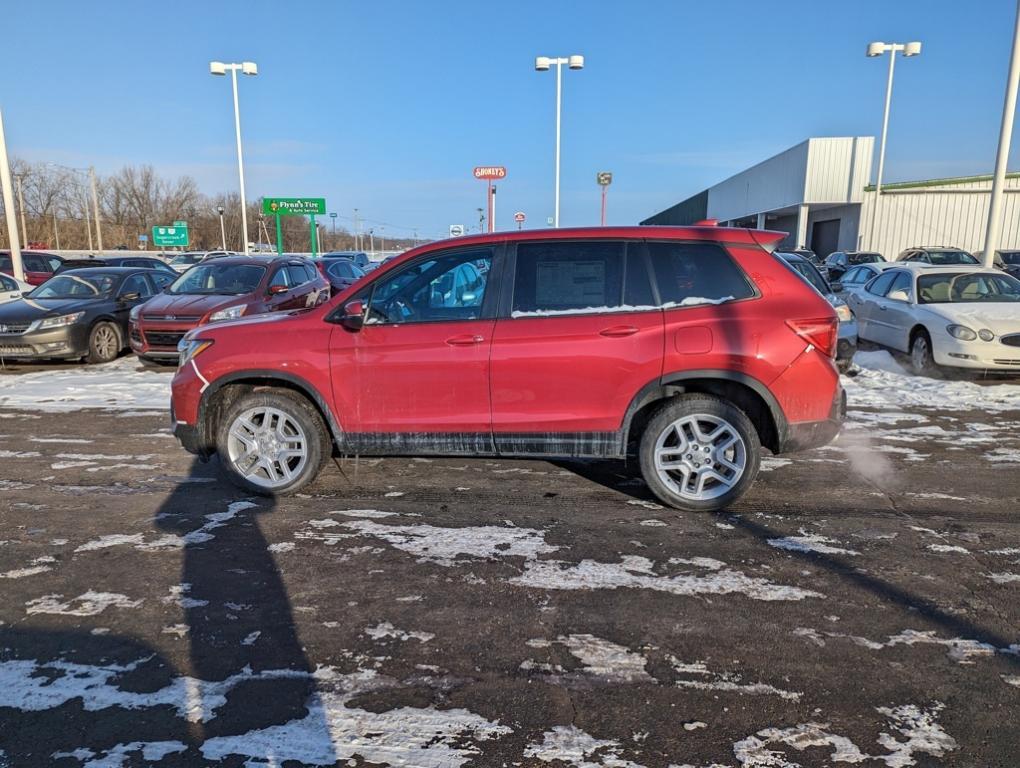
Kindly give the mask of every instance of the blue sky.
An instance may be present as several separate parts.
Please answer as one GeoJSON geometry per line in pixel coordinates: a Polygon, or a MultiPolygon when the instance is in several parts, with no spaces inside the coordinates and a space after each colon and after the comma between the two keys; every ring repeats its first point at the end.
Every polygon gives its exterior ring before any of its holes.
{"type": "MultiPolygon", "coordinates": [[[[512,211],[526,211],[529,226],[543,226],[552,208],[555,73],[533,71],[534,55],[585,54],[586,69],[564,73],[562,225],[595,224],[598,219],[597,170],[615,172],[609,195],[609,222],[630,224],[809,136],[879,135],[886,63],[863,56],[869,40],[924,41],[922,57],[898,61],[886,167],[886,181],[990,172],[994,159],[1015,5],[1011,0],[852,0],[557,2],[376,1],[283,3],[260,0],[201,2],[38,0],[5,5],[0,96],[12,155],[112,171],[125,164],[152,164],[165,174],[190,174],[205,192],[233,191],[237,185],[229,80],[208,75],[209,60],[258,62],[260,76],[240,80],[248,196],[326,196],[329,209],[349,218],[354,208],[391,234],[439,236],[450,223],[471,224],[484,200],[484,185],[471,177],[473,165],[506,165],[509,175],[499,186],[499,225],[510,229],[512,211]]],[[[1020,167],[1018,146],[1010,168],[1020,167]]]]}

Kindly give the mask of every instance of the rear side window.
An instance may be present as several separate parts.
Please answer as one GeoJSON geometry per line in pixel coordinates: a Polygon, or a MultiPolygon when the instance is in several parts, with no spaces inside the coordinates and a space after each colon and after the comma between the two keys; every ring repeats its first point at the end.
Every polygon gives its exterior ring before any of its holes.
{"type": "Polygon", "coordinates": [[[866,290],[870,293],[884,296],[888,290],[896,276],[896,272],[886,272],[877,278],[867,286],[866,290]]]}
{"type": "Polygon", "coordinates": [[[292,286],[299,286],[309,281],[309,278],[306,273],[303,265],[293,265],[293,264],[286,267],[289,278],[289,284],[292,286]]]}
{"type": "Polygon", "coordinates": [[[661,301],[665,307],[713,303],[750,298],[755,295],[753,287],[722,246],[708,243],[688,243],[650,242],[647,246],[661,301]]]}
{"type": "Polygon", "coordinates": [[[622,297],[623,257],[624,244],[620,242],[580,242],[526,243],[518,245],[512,311],[515,316],[535,314],[580,313],[602,311],[620,306],[622,297]]]}

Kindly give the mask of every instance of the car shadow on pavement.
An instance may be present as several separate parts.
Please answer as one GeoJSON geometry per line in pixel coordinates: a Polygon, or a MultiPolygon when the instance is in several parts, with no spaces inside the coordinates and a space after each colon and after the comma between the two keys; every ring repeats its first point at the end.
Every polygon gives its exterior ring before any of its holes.
{"type": "Polygon", "coordinates": [[[642,478],[637,458],[629,458],[626,462],[618,460],[590,459],[565,459],[549,460],[552,465],[576,475],[588,481],[631,497],[636,500],[662,504],[652,493],[642,478]]]}
{"type": "MultiPolygon", "coordinates": [[[[171,629],[188,638],[187,660],[170,650],[165,653],[145,641],[119,634],[45,626],[57,621],[81,622],[73,616],[38,618],[39,627],[0,625],[0,766],[80,765],[94,759],[97,765],[143,765],[155,761],[168,767],[202,765],[231,754],[272,762],[279,757],[270,752],[287,743],[249,736],[254,731],[301,720],[301,735],[315,740],[319,756],[332,741],[321,707],[317,707],[314,669],[303,649],[284,582],[258,521],[276,508],[270,499],[239,499],[239,492],[222,482],[211,482],[196,460],[186,480],[178,484],[156,512],[155,526],[183,542],[180,583],[160,584],[147,573],[122,574],[125,581],[170,597],[146,596],[146,609],[167,602],[162,622],[184,621],[171,629]],[[234,751],[237,745],[256,753],[234,751]]],[[[158,637],[161,627],[156,623],[152,632],[158,637]]]]}

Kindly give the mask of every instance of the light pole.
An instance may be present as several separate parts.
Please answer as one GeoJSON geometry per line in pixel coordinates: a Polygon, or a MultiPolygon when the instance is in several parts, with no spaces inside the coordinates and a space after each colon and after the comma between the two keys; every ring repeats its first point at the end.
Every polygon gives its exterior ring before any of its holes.
{"type": "Polygon", "coordinates": [[[485,218],[484,209],[479,207],[477,210],[479,217],[479,231],[480,233],[484,231],[483,228],[485,218]]]}
{"type": "Polygon", "coordinates": [[[226,251],[225,235],[224,214],[225,210],[223,206],[219,205],[216,209],[218,213],[221,231],[221,250],[226,251]]]}
{"type": "Polygon", "coordinates": [[[999,245],[1002,219],[1001,210],[1004,191],[1006,170],[1016,107],[1018,84],[1020,84],[1020,0],[1018,0],[1017,14],[1015,22],[1013,42],[1005,95],[999,142],[993,179],[983,256],[983,265],[987,268],[993,268],[995,253],[999,245]]]}
{"type": "Polygon", "coordinates": [[[911,42],[904,44],[893,43],[889,44],[880,41],[870,43],[865,54],[869,57],[878,57],[890,53],[884,111],[874,203],[872,210],[869,235],[868,247],[875,249],[875,235],[881,198],[881,188],[884,166],[885,151],[896,54],[900,53],[905,57],[912,57],[921,54],[922,42],[911,42]]]}
{"type": "Polygon", "coordinates": [[[17,181],[18,203],[20,216],[22,235],[22,239],[27,246],[28,241],[27,232],[25,212],[23,193],[23,174],[16,175],[17,181]]]}
{"type": "Polygon", "coordinates": [[[0,111],[0,191],[4,205],[13,275],[18,281],[24,281],[25,277],[16,223],[13,189],[3,123],[2,111],[0,111]]]}
{"type": "Polygon", "coordinates": [[[355,243],[354,250],[358,251],[362,250],[362,240],[360,230],[359,209],[354,208],[354,235],[355,243]]]}
{"type": "Polygon", "coordinates": [[[242,221],[243,252],[246,256],[249,252],[246,203],[240,123],[237,84],[237,71],[241,70],[244,75],[254,76],[258,74],[258,68],[255,62],[229,63],[214,61],[209,64],[210,74],[218,76],[224,76],[228,70],[231,71],[237,151],[242,221]]]}
{"type": "Polygon", "coordinates": [[[562,67],[565,63],[571,70],[581,70],[584,66],[584,57],[580,55],[572,55],[568,57],[552,57],[540,56],[535,58],[535,71],[548,71],[552,65],[556,65],[556,128],[555,151],[555,182],[553,226],[559,228],[560,190],[560,146],[561,124],[562,67]]]}
{"type": "Polygon", "coordinates": [[[97,246],[100,253],[103,251],[103,245],[99,207],[96,176],[94,167],[90,165],[89,169],[90,181],[97,240],[97,246]]]}

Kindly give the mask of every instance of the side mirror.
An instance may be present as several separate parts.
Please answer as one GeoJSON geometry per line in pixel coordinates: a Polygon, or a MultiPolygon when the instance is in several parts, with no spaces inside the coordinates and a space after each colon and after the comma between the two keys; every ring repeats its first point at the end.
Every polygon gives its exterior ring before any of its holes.
{"type": "Polygon", "coordinates": [[[140,292],[129,292],[119,296],[119,301],[127,303],[138,301],[141,297],[140,292]]]}
{"type": "Polygon", "coordinates": [[[894,301],[907,302],[909,301],[909,295],[907,291],[901,289],[897,289],[899,290],[892,291],[888,294],[887,298],[894,301]]]}
{"type": "Polygon", "coordinates": [[[270,285],[268,292],[271,295],[276,295],[287,292],[290,289],[286,286],[276,284],[278,285],[270,285]]]}
{"type": "Polygon", "coordinates": [[[360,300],[353,300],[344,305],[343,310],[343,314],[340,319],[340,324],[347,329],[351,331],[360,331],[364,325],[365,302],[360,300]]]}
{"type": "Polygon", "coordinates": [[[830,290],[834,293],[839,293],[844,290],[844,286],[840,281],[830,283],[830,290]]]}

